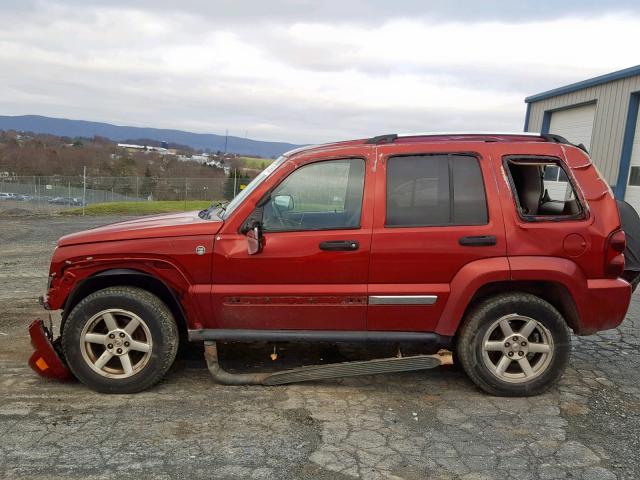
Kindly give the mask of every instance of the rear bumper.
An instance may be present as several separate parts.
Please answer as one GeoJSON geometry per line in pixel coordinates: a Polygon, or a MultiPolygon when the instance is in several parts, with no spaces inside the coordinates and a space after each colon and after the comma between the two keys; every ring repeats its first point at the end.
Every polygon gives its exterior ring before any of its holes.
{"type": "Polygon", "coordinates": [[[582,310],[583,310],[581,326],[579,333],[581,335],[588,335],[603,330],[611,329],[620,325],[625,318],[630,304],[632,289],[630,284],[621,278],[615,279],[591,279],[587,280],[587,289],[582,310]]]}
{"type": "Polygon", "coordinates": [[[71,378],[72,374],[58,353],[52,341],[52,336],[45,327],[42,320],[38,319],[32,322],[29,327],[29,332],[31,339],[31,343],[35,350],[29,359],[29,366],[37,373],[41,376],[48,378],[54,378],[60,380],[67,380],[71,378]]]}

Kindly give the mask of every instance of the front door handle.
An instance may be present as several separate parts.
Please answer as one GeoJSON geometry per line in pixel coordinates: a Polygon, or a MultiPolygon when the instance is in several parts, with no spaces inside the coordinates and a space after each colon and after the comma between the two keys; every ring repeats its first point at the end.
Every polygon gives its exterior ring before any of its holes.
{"type": "Polygon", "coordinates": [[[468,236],[459,238],[459,244],[462,246],[492,246],[496,245],[497,241],[496,237],[493,235],[486,235],[482,236],[468,236]]]}
{"type": "Polygon", "coordinates": [[[359,242],[354,240],[337,240],[335,241],[324,241],[319,244],[319,249],[327,251],[353,251],[359,249],[359,242]]]}

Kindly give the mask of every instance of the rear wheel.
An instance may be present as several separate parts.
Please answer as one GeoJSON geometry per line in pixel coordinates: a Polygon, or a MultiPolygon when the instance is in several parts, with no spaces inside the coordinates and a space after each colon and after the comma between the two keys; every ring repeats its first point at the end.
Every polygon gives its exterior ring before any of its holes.
{"type": "Polygon", "coordinates": [[[569,331],[561,314],[549,303],[531,294],[515,293],[496,296],[484,301],[471,311],[464,321],[457,343],[457,357],[468,376],[482,389],[491,394],[505,396],[529,396],[544,392],[560,378],[567,364],[571,348],[569,331]]]}
{"type": "Polygon", "coordinates": [[[178,333],[172,314],[165,304],[154,295],[142,289],[131,287],[110,287],[91,294],[78,303],[67,317],[62,335],[62,343],[67,363],[77,378],[94,390],[106,393],[134,393],[148,388],[161,379],[174,361],[178,344],[178,333]]]}

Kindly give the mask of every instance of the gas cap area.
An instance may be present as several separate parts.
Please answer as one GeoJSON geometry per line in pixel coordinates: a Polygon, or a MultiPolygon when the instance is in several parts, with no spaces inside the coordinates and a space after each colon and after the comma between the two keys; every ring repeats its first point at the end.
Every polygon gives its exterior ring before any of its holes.
{"type": "Polygon", "coordinates": [[[563,242],[563,246],[565,253],[571,257],[578,257],[586,251],[587,247],[587,243],[585,239],[581,234],[573,233],[566,236],[563,242]]]}

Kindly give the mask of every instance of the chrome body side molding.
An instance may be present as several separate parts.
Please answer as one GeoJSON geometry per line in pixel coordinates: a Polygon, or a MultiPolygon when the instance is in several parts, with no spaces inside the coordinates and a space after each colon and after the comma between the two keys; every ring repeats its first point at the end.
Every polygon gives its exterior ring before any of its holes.
{"type": "Polygon", "coordinates": [[[377,295],[368,297],[368,303],[371,305],[433,305],[437,300],[437,295],[377,295]]]}

